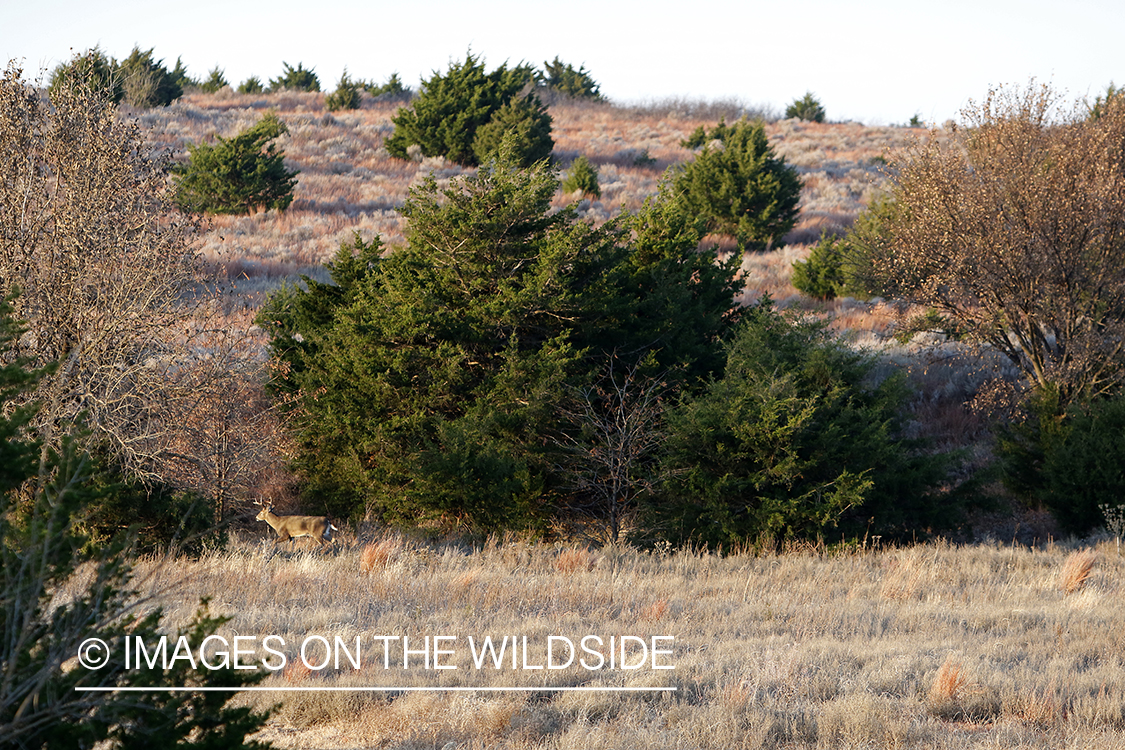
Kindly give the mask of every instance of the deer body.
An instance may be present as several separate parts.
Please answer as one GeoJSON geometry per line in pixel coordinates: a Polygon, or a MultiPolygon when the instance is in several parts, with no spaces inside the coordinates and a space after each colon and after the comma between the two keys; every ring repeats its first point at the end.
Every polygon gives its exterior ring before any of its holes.
{"type": "Polygon", "coordinates": [[[262,508],[256,519],[265,521],[278,533],[274,544],[304,536],[313,537],[322,547],[331,540],[331,532],[338,529],[332,524],[327,517],[301,516],[279,516],[274,513],[272,506],[268,505],[262,508]]]}

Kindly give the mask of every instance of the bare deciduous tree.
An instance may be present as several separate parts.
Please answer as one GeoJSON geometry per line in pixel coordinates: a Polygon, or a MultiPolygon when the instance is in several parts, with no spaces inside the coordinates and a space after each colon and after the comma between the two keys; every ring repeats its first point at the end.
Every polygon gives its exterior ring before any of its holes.
{"type": "Polygon", "coordinates": [[[879,287],[900,298],[937,309],[975,339],[996,348],[1018,366],[1035,388],[1057,390],[1062,407],[1078,396],[1104,393],[1121,383],[1125,341],[1125,107],[1110,101],[1096,120],[1080,102],[1071,111],[1059,113],[1058,97],[1048,86],[1031,86],[1022,91],[998,90],[964,112],[965,125],[946,141],[933,138],[910,151],[901,164],[893,197],[897,203],[890,242],[875,247],[872,262],[879,287]]]}
{"type": "Polygon", "coordinates": [[[662,379],[644,375],[636,365],[619,372],[611,359],[605,375],[593,385],[578,389],[563,414],[577,429],[576,433],[556,440],[566,458],[560,467],[571,492],[566,509],[581,520],[578,531],[595,542],[615,544],[636,525],[639,512],[638,499],[653,491],[658,469],[658,449],[664,442],[662,398],[667,388],[662,379]]]}
{"type": "Polygon", "coordinates": [[[122,121],[106,91],[77,82],[56,88],[48,101],[43,90],[24,81],[20,67],[9,63],[0,85],[0,293],[19,290],[14,313],[28,325],[11,355],[31,357],[39,365],[55,362],[58,367],[44,379],[32,397],[43,405],[35,429],[50,448],[82,418],[93,437],[125,465],[142,472],[151,466],[151,431],[164,428],[156,413],[163,409],[171,386],[168,373],[190,357],[193,313],[189,290],[196,274],[192,221],[169,211],[166,158],[149,150],[136,122],[122,121]]]}

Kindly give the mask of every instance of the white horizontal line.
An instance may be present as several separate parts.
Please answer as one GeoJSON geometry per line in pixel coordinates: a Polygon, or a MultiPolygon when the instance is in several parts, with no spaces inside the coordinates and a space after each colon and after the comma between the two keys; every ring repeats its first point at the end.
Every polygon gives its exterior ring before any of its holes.
{"type": "Polygon", "coordinates": [[[536,687],[516,686],[494,687],[409,687],[403,686],[381,687],[366,686],[360,687],[167,687],[87,687],[77,686],[73,689],[78,692],[278,692],[282,691],[297,692],[497,692],[509,691],[532,692],[675,692],[679,688],[671,687],[603,687],[547,686],[536,687]]]}

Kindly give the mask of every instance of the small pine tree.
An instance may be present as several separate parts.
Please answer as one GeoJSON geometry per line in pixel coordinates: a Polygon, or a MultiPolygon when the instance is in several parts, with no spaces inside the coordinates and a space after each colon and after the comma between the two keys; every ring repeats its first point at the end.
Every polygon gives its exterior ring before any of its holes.
{"type": "Polygon", "coordinates": [[[283,61],[283,73],[279,78],[270,80],[270,91],[275,92],[288,89],[296,91],[317,92],[321,91],[319,80],[313,69],[306,70],[300,62],[295,69],[283,61]]]}
{"type": "Polygon", "coordinates": [[[564,193],[573,193],[580,190],[583,195],[595,198],[600,198],[600,186],[598,180],[598,169],[583,155],[575,159],[567,176],[562,183],[562,189],[564,193]]]}
{"type": "Polygon", "coordinates": [[[679,168],[673,175],[675,187],[687,206],[708,221],[709,230],[734,235],[742,242],[758,246],[768,246],[791,230],[796,221],[800,196],[801,182],[795,170],[786,164],[784,158],[776,156],[768,141],[763,123],[744,120],[726,128],[724,141],[716,147],[705,145],[695,160],[679,168]]]}
{"type": "Polygon", "coordinates": [[[190,88],[196,88],[200,87],[200,83],[188,75],[186,67],[182,61],[182,58],[178,57],[175,66],[170,74],[174,82],[180,86],[181,90],[186,91],[190,88]]]}
{"type": "Polygon", "coordinates": [[[819,100],[815,96],[812,92],[807,92],[802,98],[794,100],[787,108],[785,114],[786,118],[796,118],[807,121],[814,122],[825,122],[825,111],[819,100]]]}
{"type": "Polygon", "coordinates": [[[177,201],[183,210],[219,214],[248,214],[259,208],[283,210],[292,202],[297,173],[284,167],[284,153],[271,142],[289,131],[284,123],[272,112],[267,114],[256,124],[231,139],[218,138],[217,145],[200,144],[189,147],[189,163],[176,170],[177,201]]]}
{"type": "Polygon", "coordinates": [[[540,84],[551,91],[576,99],[583,99],[600,102],[605,100],[601,94],[598,85],[582,65],[576,70],[569,64],[565,64],[556,56],[553,61],[549,63],[545,61],[543,71],[539,76],[540,84]]]}
{"type": "Polygon", "coordinates": [[[238,87],[238,93],[246,94],[251,93],[264,93],[264,87],[260,79],[256,76],[251,76],[241,83],[238,87]]]}
{"type": "Polygon", "coordinates": [[[814,245],[807,260],[794,262],[791,283],[798,290],[812,297],[824,300],[834,299],[839,293],[844,283],[842,238],[834,234],[822,233],[820,240],[814,245]]]}
{"type": "Polygon", "coordinates": [[[216,66],[209,72],[208,77],[204,82],[199,85],[199,88],[206,93],[214,93],[228,86],[229,82],[225,79],[223,70],[216,66]]]}
{"type": "Polygon", "coordinates": [[[361,103],[360,90],[360,84],[350,79],[345,68],[335,91],[325,97],[325,106],[330,111],[359,109],[361,103]]]}

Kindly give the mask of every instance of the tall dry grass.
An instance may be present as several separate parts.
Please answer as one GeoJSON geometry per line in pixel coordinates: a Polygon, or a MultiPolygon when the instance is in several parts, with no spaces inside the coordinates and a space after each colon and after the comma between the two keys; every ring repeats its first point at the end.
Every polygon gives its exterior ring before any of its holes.
{"type": "Polygon", "coordinates": [[[253,539],[235,540],[227,551],[166,566],[144,562],[149,587],[181,581],[175,599],[164,598],[171,628],[190,617],[198,596],[211,596],[213,609],[233,617],[220,634],[279,635],[293,645],[309,634],[344,637],[454,635],[460,639],[456,670],[384,669],[382,663],[315,670],[291,667],[270,676],[264,684],[290,687],[365,686],[525,686],[543,689],[528,693],[353,692],[244,695],[239,699],[262,706],[282,701],[263,737],[283,747],[385,748],[608,748],[687,747],[710,748],[1116,748],[1125,743],[1125,560],[1106,542],[1081,591],[1067,596],[1057,583],[1070,549],[932,544],[908,548],[827,553],[822,546],[769,554],[717,556],[697,549],[648,553],[614,547],[597,551],[536,543],[509,537],[472,548],[388,534],[340,544],[331,551],[276,552],[253,539]],[[550,635],[675,635],[672,671],[473,669],[464,652],[465,637],[516,635],[541,643],[550,635]],[[677,689],[661,693],[551,692],[550,686],[657,686],[677,689]]]}

